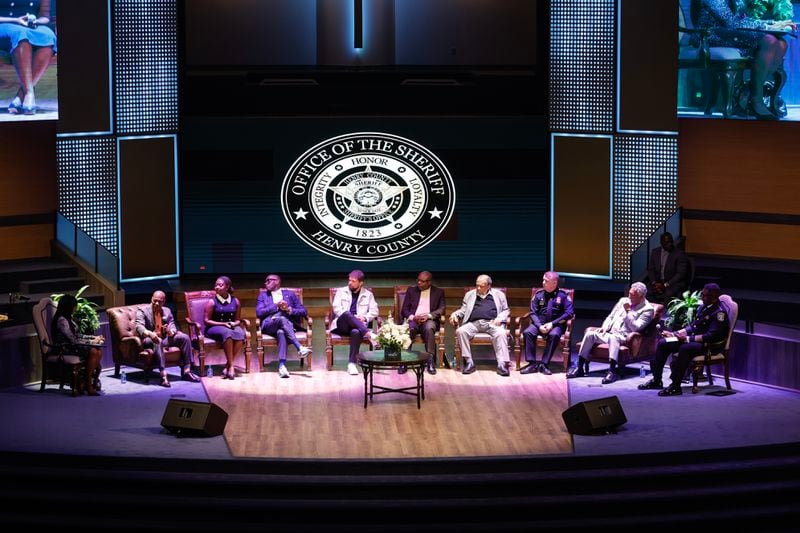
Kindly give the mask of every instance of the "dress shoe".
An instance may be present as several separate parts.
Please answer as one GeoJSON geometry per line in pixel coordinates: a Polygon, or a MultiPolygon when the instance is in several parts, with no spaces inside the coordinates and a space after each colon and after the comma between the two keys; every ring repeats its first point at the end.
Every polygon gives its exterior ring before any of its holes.
{"type": "Polygon", "coordinates": [[[615,372],[611,371],[610,370],[602,380],[602,384],[609,384],[615,382],[619,379],[619,375],[615,372]]]}
{"type": "Polygon", "coordinates": [[[399,374],[403,374],[407,373],[407,366],[405,365],[400,365],[398,368],[397,373],[399,374]]]}
{"type": "Polygon", "coordinates": [[[12,101],[8,106],[8,114],[17,115],[15,114],[20,114],[22,111],[22,105],[18,104],[14,101],[12,101]]]}
{"type": "Polygon", "coordinates": [[[530,374],[538,372],[538,365],[534,362],[528,364],[520,370],[521,375],[522,374],[530,374]]]}
{"type": "Polygon", "coordinates": [[[545,363],[540,363],[538,367],[538,371],[542,374],[549,376],[552,375],[552,372],[545,363]]]}
{"type": "Polygon", "coordinates": [[[680,387],[674,388],[671,386],[668,388],[666,388],[658,392],[658,396],[673,396],[682,395],[682,390],[680,387]]]}
{"type": "Polygon", "coordinates": [[[510,373],[508,369],[504,366],[498,366],[496,371],[498,375],[506,377],[510,377],[510,373]]]}
{"type": "Polygon", "coordinates": [[[427,363],[426,368],[427,366],[427,372],[432,375],[436,375],[437,372],[436,365],[432,360],[427,363]]]}
{"type": "Polygon", "coordinates": [[[464,363],[464,365],[465,365],[462,371],[462,374],[470,374],[475,372],[476,370],[475,364],[470,360],[464,363]]]}
{"type": "Polygon", "coordinates": [[[168,379],[169,378],[163,377],[160,383],[160,386],[167,388],[171,388],[171,384],[168,379]]]}
{"type": "Polygon", "coordinates": [[[183,372],[182,375],[181,379],[185,381],[196,382],[194,383],[200,382],[200,381],[199,377],[191,372],[183,372]]]}
{"type": "Polygon", "coordinates": [[[567,379],[584,377],[586,374],[584,371],[583,364],[578,364],[580,365],[570,368],[566,376],[567,379]]]}
{"type": "Polygon", "coordinates": [[[663,384],[661,380],[652,379],[647,382],[639,385],[638,384],[637,390],[652,390],[663,389],[663,384]]]}

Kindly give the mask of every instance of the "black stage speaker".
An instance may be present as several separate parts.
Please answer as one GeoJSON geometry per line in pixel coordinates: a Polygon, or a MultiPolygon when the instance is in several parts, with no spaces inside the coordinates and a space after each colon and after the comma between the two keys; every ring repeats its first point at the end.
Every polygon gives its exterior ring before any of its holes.
{"type": "Polygon", "coordinates": [[[562,413],[562,417],[569,432],[574,434],[589,435],[599,432],[608,433],[616,433],[615,428],[627,422],[626,418],[617,396],[608,397],[581,402],[569,408],[562,413]]]}
{"type": "Polygon", "coordinates": [[[170,399],[160,424],[169,431],[181,437],[209,437],[222,435],[229,415],[221,408],[213,403],[170,399]]]}

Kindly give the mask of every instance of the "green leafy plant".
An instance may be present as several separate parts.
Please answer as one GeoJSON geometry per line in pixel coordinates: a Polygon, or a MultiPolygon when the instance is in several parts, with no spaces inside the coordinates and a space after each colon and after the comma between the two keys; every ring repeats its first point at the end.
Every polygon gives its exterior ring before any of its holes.
{"type": "Polygon", "coordinates": [[[746,16],[761,20],[791,20],[793,17],[793,8],[791,0],[737,0],[737,5],[739,12],[743,12],[746,16]]]}
{"type": "MultiPolygon", "coordinates": [[[[99,318],[97,310],[100,306],[81,296],[90,285],[83,285],[75,295],[77,302],[76,308],[73,313],[73,319],[77,325],[79,332],[86,335],[92,335],[96,333],[99,328],[99,318]]],[[[63,294],[52,294],[51,298],[56,304],[60,300],[63,294]]]]}
{"type": "Polygon", "coordinates": [[[680,298],[674,298],[667,303],[668,316],[664,323],[671,329],[679,329],[685,327],[694,320],[697,309],[702,304],[701,291],[698,290],[693,292],[687,290],[682,294],[680,298]]]}

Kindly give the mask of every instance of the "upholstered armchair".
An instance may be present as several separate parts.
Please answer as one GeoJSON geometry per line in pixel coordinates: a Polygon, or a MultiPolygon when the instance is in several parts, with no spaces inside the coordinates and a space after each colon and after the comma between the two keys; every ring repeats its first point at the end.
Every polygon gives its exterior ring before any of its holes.
{"type": "MultiPolygon", "coordinates": [[[[665,307],[660,304],[652,303],[654,314],[652,321],[642,332],[631,332],[620,346],[618,357],[618,364],[622,367],[632,363],[649,360],[655,352],[657,342],[660,338],[659,331],[657,327],[661,321],[665,307]]],[[[588,358],[589,361],[608,363],[609,359],[608,343],[601,343],[593,346],[588,358]]],[[[577,342],[576,348],[579,352],[583,342],[577,342]]],[[[587,331],[598,329],[590,326],[587,331]]]]}
{"type": "MultiPolygon", "coordinates": [[[[112,352],[115,368],[115,377],[119,377],[121,365],[143,369],[145,384],[149,381],[154,362],[153,349],[143,349],[141,340],[136,331],[136,314],[138,309],[146,307],[152,304],[146,303],[134,305],[115,307],[107,310],[111,332],[112,352]]],[[[180,351],[178,347],[164,347],[162,352],[165,367],[180,366],[180,351]]]]}
{"type": "MultiPolygon", "coordinates": [[[[509,356],[512,357],[515,349],[515,345],[513,333],[513,327],[512,323],[513,319],[510,315],[508,321],[505,325],[507,334],[507,339],[509,356]]],[[[484,345],[492,346],[492,337],[487,333],[478,333],[470,340],[470,345],[484,345]]],[[[455,351],[456,369],[463,368],[463,364],[461,352],[461,349],[457,334],[454,345],[455,351]]],[[[500,291],[505,294],[508,292],[506,287],[493,287],[492,288],[500,291]]],[[[473,286],[464,287],[464,295],[476,288],[473,286]]],[[[463,322],[461,319],[453,329],[457,329],[463,322]]],[[[519,361],[519,355],[516,360],[519,361]]]]}
{"type": "MultiPolygon", "coordinates": [[[[329,288],[329,303],[330,307],[328,312],[325,316],[325,325],[326,343],[325,350],[327,358],[327,369],[332,371],[334,360],[334,346],[341,345],[349,346],[349,337],[336,334],[331,331],[331,325],[334,319],[333,307],[333,303],[337,288],[332,288],[329,288]]],[[[376,317],[372,324],[367,325],[374,331],[375,335],[382,324],[381,317],[376,317]]],[[[361,289],[372,292],[372,288],[364,287],[361,289]]],[[[361,342],[369,345],[369,340],[365,339],[361,342]]]]}
{"type": "MultiPolygon", "coordinates": [[[[213,339],[205,337],[204,330],[205,309],[208,301],[215,297],[215,292],[210,290],[184,292],[187,309],[186,321],[189,327],[188,333],[192,343],[193,352],[197,353],[201,375],[205,375],[205,356],[212,351],[223,351],[222,346],[213,339]]],[[[242,318],[241,324],[247,334],[243,346],[245,361],[245,372],[249,374],[250,370],[252,353],[250,325],[249,320],[242,318]]]]}
{"type": "MultiPolygon", "coordinates": [[[[516,364],[518,369],[520,368],[522,354],[524,353],[526,340],[523,333],[531,323],[530,316],[530,312],[524,315],[515,319],[515,328],[514,332],[517,342],[516,364]]],[[[567,320],[567,323],[563,330],[560,340],[562,359],[565,372],[568,370],[570,362],[571,338],[575,315],[571,319],[567,320]]],[[[536,339],[537,353],[545,347],[547,340],[538,334],[536,339]]],[[[560,288],[565,291],[569,299],[574,303],[574,289],[560,288]]],[[[542,288],[534,286],[531,290],[531,299],[542,288]]],[[[540,360],[537,354],[537,360],[540,360]]]]}
{"type": "MultiPolygon", "coordinates": [[[[257,356],[260,358],[262,371],[266,366],[266,356],[267,348],[272,347],[277,348],[278,342],[275,337],[262,333],[260,320],[256,318],[256,336],[257,356]]],[[[313,321],[312,317],[306,317],[301,320],[304,330],[296,330],[295,335],[300,344],[308,348],[312,348],[312,331],[313,321]]],[[[303,302],[303,288],[282,287],[281,289],[291,291],[296,295],[301,304],[303,302]]],[[[302,369],[306,359],[309,370],[313,369],[313,353],[309,353],[306,358],[300,358],[300,365],[302,369]]],[[[261,287],[259,294],[263,293],[267,290],[261,287]]]]}
{"type": "MultiPolygon", "coordinates": [[[[439,368],[444,368],[445,356],[445,345],[444,341],[445,327],[445,323],[448,316],[445,309],[440,321],[440,326],[435,336],[436,348],[438,359],[439,368]]],[[[408,286],[394,286],[394,316],[396,321],[400,321],[401,312],[408,286]]],[[[421,342],[421,338],[418,335],[416,340],[421,342]]]]}

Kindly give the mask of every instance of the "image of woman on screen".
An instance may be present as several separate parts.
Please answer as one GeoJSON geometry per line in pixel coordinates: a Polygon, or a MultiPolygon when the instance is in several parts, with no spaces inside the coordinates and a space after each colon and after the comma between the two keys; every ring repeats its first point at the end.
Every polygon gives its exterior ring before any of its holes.
{"type": "Polygon", "coordinates": [[[32,115],[36,113],[36,101],[34,88],[48,67],[57,49],[55,32],[47,26],[51,20],[51,0],[31,1],[14,1],[0,0],[0,49],[7,51],[15,68],[19,85],[17,93],[8,105],[8,114],[17,114],[32,115]]]}
{"type": "MultiPolygon", "coordinates": [[[[766,106],[764,99],[764,82],[773,79],[774,74],[781,70],[788,45],[783,34],[796,30],[796,25],[790,20],[762,20],[747,15],[761,13],[779,14],[787,10],[773,9],[772,4],[779,4],[787,0],[691,0],[691,16],[695,27],[710,28],[712,32],[709,38],[709,45],[713,47],[727,47],[739,49],[742,54],[752,58],[750,85],[749,111],[758,119],[775,120],[779,118],[775,112],[766,106]]],[[[783,80],[775,80],[777,86],[782,85],[783,80]]]]}

